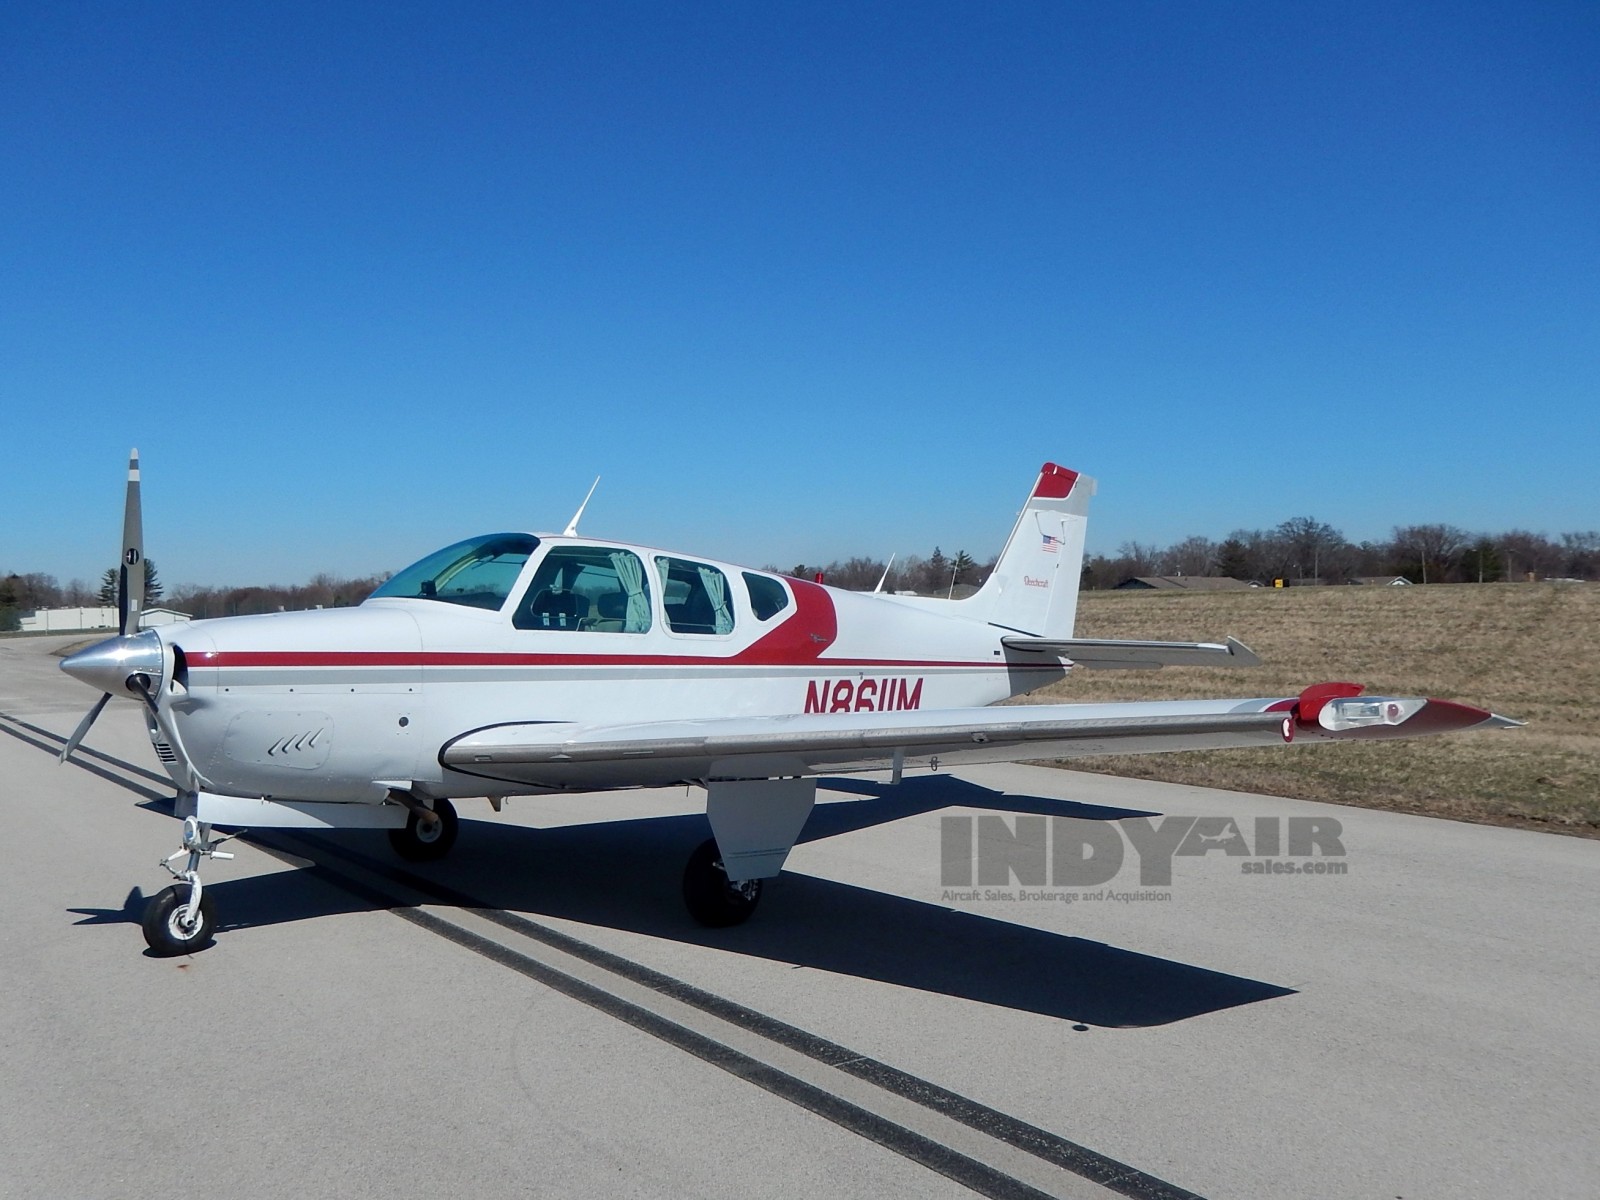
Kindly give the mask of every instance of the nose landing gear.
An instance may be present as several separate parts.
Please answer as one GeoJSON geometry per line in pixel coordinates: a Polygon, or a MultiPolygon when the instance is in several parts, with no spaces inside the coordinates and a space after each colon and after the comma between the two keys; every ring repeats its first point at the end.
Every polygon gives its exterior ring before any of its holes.
{"type": "Polygon", "coordinates": [[[143,915],[142,928],[147,945],[157,956],[168,957],[189,953],[210,944],[215,923],[213,899],[204,893],[198,870],[200,859],[206,857],[228,860],[234,855],[216,849],[227,837],[210,839],[211,826],[189,817],[184,822],[182,847],[160,864],[179,882],[163,890],[150,900],[143,915]],[[186,867],[181,872],[172,866],[173,860],[188,855],[186,867]]]}

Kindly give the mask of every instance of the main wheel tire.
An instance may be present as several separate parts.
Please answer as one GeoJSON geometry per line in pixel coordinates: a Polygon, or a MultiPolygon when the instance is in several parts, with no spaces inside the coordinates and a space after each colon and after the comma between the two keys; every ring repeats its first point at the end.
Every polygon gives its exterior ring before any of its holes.
{"type": "Polygon", "coordinates": [[[191,924],[184,920],[191,889],[186,883],[167,887],[150,900],[146,906],[142,921],[143,934],[148,946],[157,956],[168,957],[190,953],[211,944],[215,922],[213,900],[209,893],[203,891],[195,921],[191,924]]]}
{"type": "Polygon", "coordinates": [[[445,857],[453,846],[458,834],[458,820],[456,811],[448,799],[435,800],[433,811],[436,821],[424,824],[419,814],[411,813],[404,829],[391,829],[388,834],[392,847],[401,857],[414,862],[436,861],[445,857]]]}
{"type": "Polygon", "coordinates": [[[691,855],[684,871],[682,888],[685,904],[696,921],[705,927],[722,928],[737,925],[748,919],[758,905],[762,892],[762,881],[757,879],[735,884],[728,879],[715,838],[704,841],[691,855]]]}

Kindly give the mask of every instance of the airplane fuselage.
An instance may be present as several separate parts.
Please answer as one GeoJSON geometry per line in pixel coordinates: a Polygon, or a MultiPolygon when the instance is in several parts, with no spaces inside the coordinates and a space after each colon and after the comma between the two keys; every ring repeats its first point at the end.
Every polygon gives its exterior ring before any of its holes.
{"type": "Polygon", "coordinates": [[[1065,675],[1059,661],[1018,663],[999,643],[1006,630],[945,614],[939,601],[849,592],[697,558],[693,562],[722,572],[730,627],[726,632],[677,632],[666,610],[665,587],[651,588],[648,629],[518,628],[512,618],[543,558],[564,545],[661,557],[661,552],[611,543],[541,536],[502,608],[493,610],[428,599],[376,597],[355,608],[216,619],[164,627],[171,730],[183,744],[173,768],[190,762],[197,779],[177,778],[181,788],[245,796],[321,801],[378,802],[396,785],[430,798],[525,793],[551,789],[467,776],[440,764],[440,748],[463,733],[510,722],[582,726],[752,716],[977,707],[1034,689],[1065,675]],[[742,578],[753,575],[783,590],[784,608],[762,619],[742,578]]]}

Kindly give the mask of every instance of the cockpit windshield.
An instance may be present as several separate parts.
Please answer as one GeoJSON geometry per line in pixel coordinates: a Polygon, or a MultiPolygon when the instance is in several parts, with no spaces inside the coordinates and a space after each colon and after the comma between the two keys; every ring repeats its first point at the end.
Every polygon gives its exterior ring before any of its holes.
{"type": "Polygon", "coordinates": [[[408,598],[425,599],[491,610],[499,610],[508,597],[525,563],[538,545],[538,538],[528,534],[501,533],[472,538],[439,550],[393,576],[373,592],[371,598],[408,598]]]}

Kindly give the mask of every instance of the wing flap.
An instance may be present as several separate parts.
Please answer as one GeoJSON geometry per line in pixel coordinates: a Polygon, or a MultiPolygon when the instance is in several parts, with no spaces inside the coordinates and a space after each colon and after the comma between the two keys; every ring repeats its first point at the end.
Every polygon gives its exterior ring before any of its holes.
{"type": "Polygon", "coordinates": [[[1093,669],[1150,669],[1168,666],[1252,667],[1260,665],[1261,659],[1248,647],[1231,636],[1223,644],[1099,639],[1054,639],[1007,636],[1000,640],[1008,649],[1067,658],[1077,665],[1093,669]]]}

